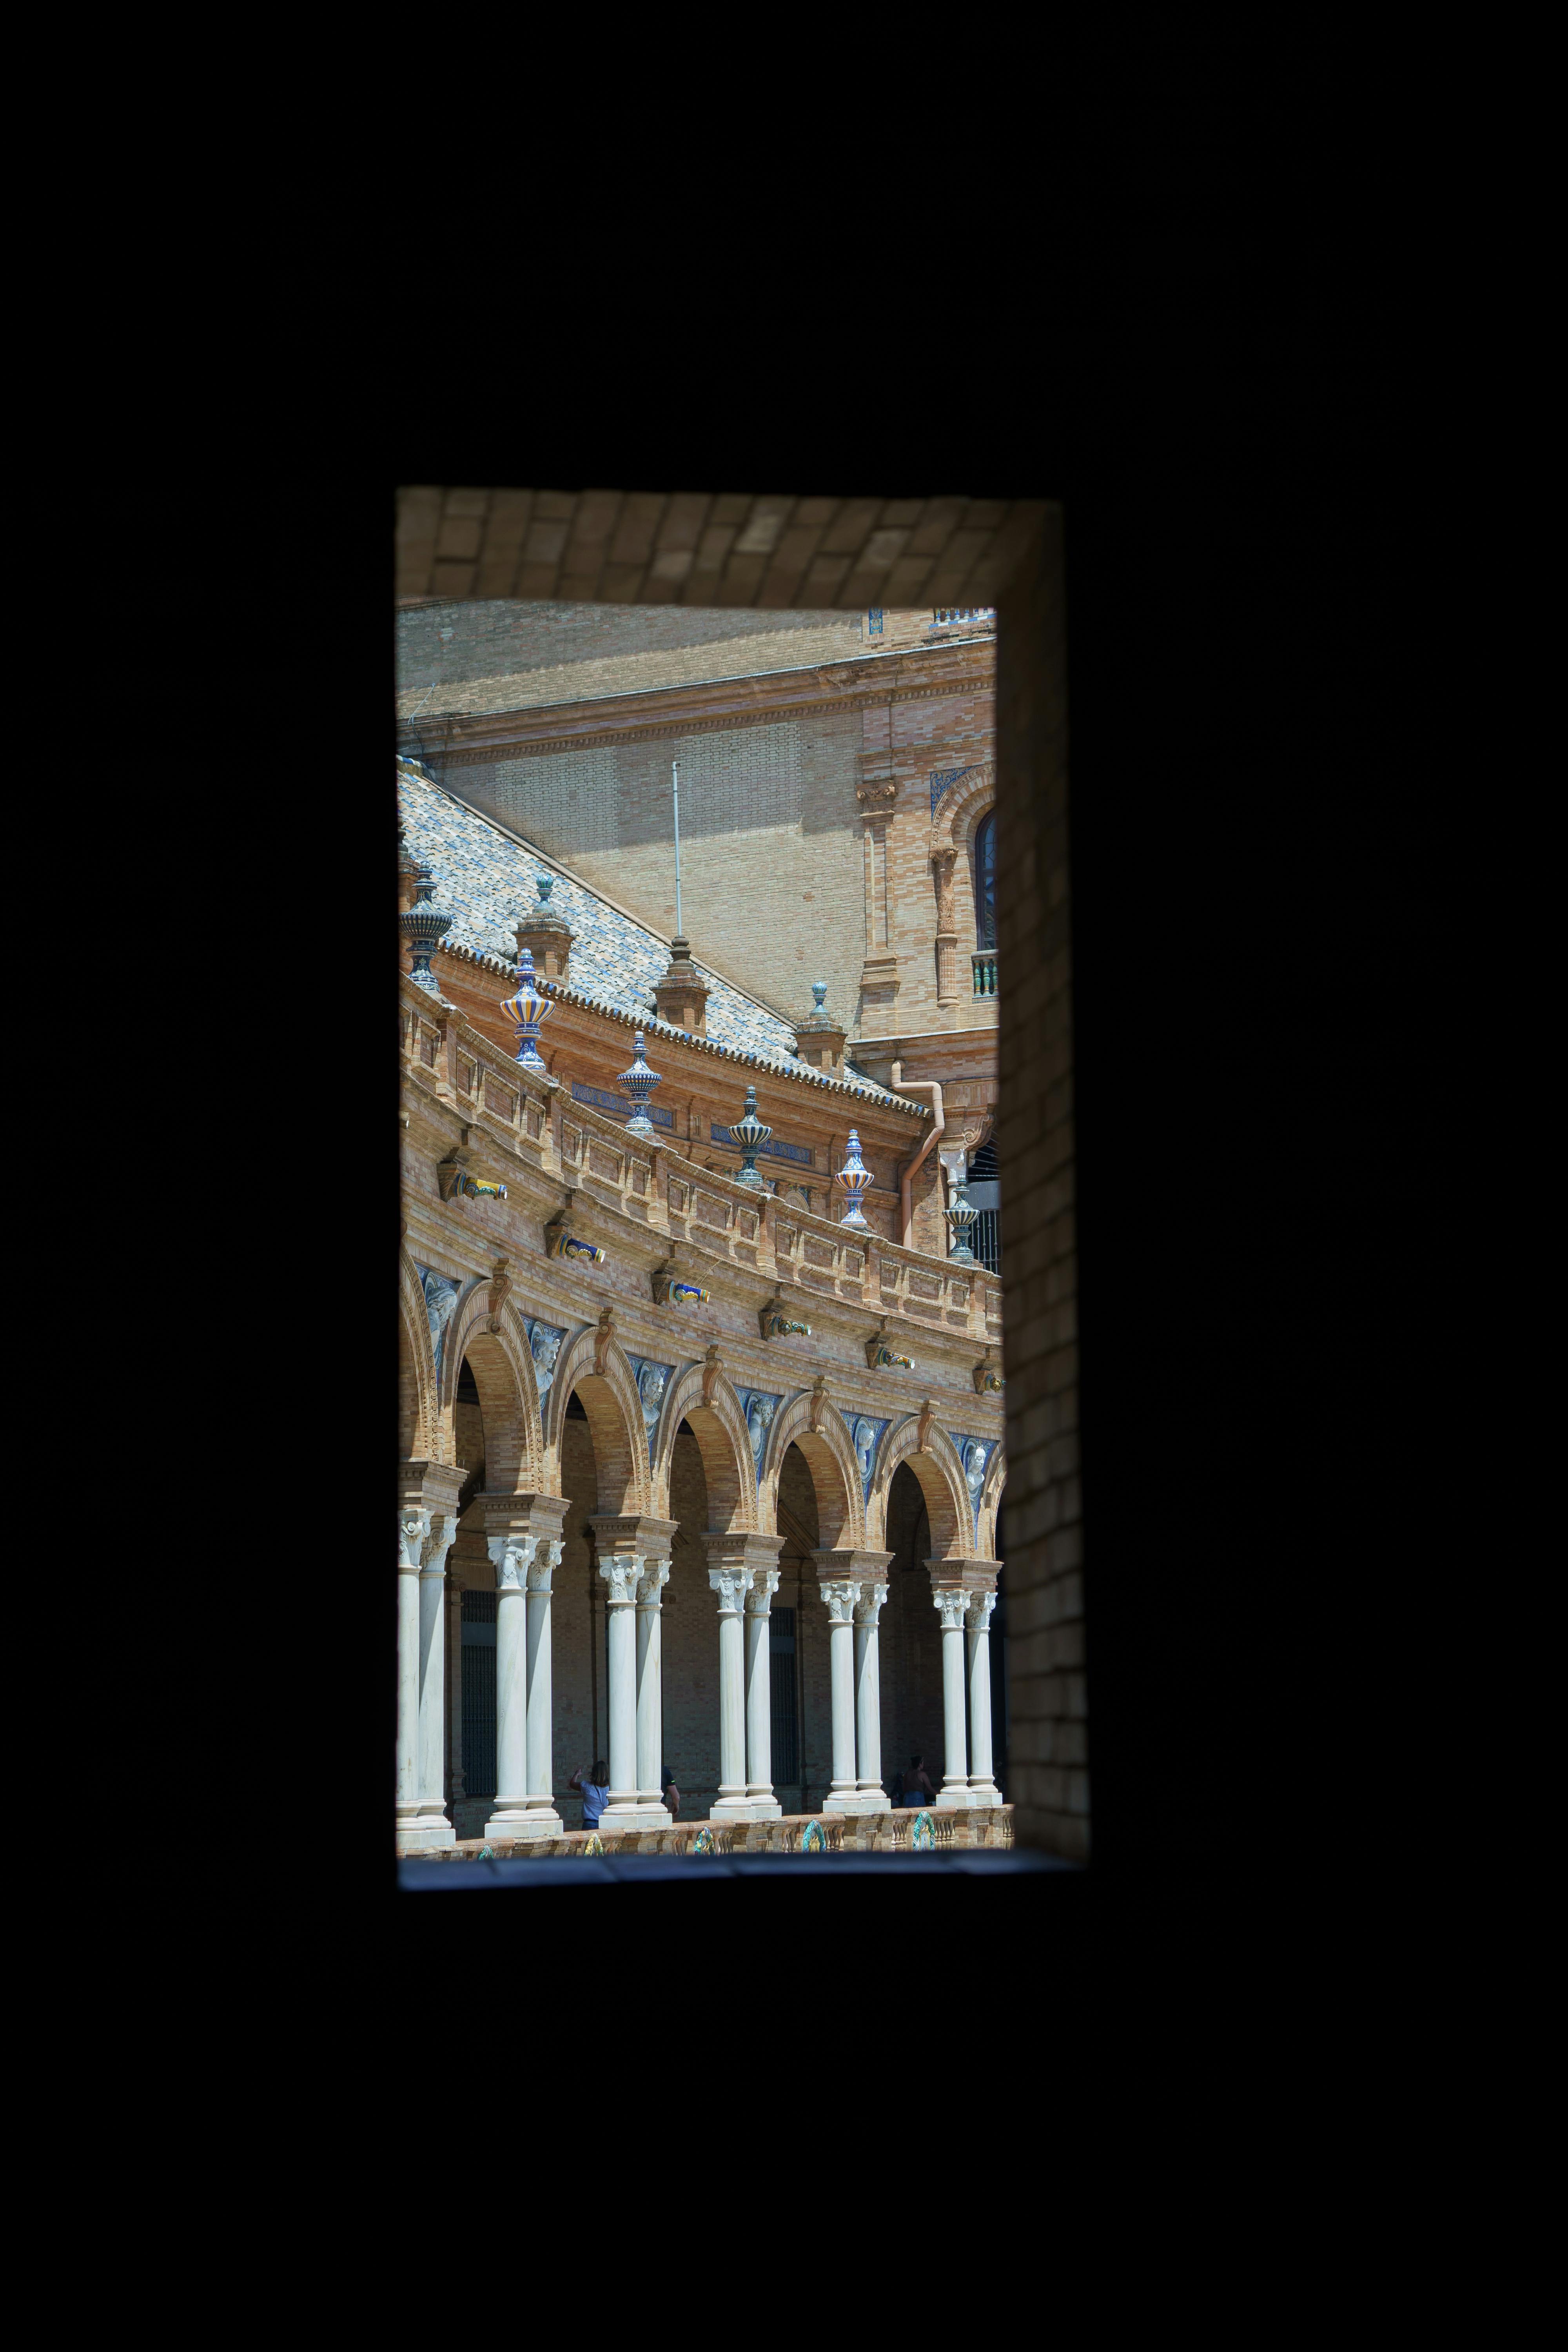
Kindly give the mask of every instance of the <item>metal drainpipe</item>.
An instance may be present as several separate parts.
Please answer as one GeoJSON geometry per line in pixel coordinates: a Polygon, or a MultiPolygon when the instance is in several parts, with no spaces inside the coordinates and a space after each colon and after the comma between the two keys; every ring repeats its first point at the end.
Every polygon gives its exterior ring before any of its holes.
{"type": "Polygon", "coordinates": [[[938,1082],[900,1082],[892,1091],[907,1096],[927,1091],[932,1097],[933,1124],[919,1152],[901,1173],[900,1182],[903,1247],[912,1248],[912,1208],[910,1190],[913,1176],[939,1141],[945,1129],[942,1091],[938,1082]]]}

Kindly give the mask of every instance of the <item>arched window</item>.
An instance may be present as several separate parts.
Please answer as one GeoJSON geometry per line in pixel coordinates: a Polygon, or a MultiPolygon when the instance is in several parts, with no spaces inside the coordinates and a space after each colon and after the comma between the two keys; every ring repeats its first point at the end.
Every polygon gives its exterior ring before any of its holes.
{"type": "Polygon", "coordinates": [[[994,950],[996,944],[994,904],[994,814],[992,811],[981,820],[974,834],[974,903],[976,924],[976,945],[978,950],[994,950]]]}

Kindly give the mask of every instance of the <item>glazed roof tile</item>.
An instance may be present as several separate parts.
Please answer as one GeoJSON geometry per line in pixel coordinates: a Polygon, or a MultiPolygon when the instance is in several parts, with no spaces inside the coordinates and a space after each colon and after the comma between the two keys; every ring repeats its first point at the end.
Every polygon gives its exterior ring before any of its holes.
{"type": "MultiPolygon", "coordinates": [[[[636,1020],[648,1034],[686,1037],[651,1011],[652,991],[669,963],[668,942],[601,899],[579,878],[534,856],[484,816],[454,799],[435,782],[401,759],[397,762],[398,801],[406,849],[433,874],[436,898],[455,918],[442,945],[516,965],[515,922],[536,900],[535,882],[546,873],[555,878],[549,907],[563,915],[573,930],[569,983],[561,993],[636,1020]]],[[[762,1008],[694,957],[707,988],[707,1042],[799,1080],[889,1105],[918,1118],[926,1114],[921,1106],[858,1074],[836,1080],[797,1059],[793,1024],[762,1008]]]]}

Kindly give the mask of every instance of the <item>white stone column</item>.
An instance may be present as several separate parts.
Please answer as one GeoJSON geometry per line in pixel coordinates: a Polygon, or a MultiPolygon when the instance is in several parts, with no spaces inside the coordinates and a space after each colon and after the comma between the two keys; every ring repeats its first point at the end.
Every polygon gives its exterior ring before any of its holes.
{"type": "Polygon", "coordinates": [[[720,1787],[710,1818],[747,1819],[752,1817],[747,1797],[745,1755],[745,1699],[742,1613],[752,1570],[742,1559],[709,1570],[709,1581],[719,1601],[720,1660],[720,1787]]]}
{"type": "Polygon", "coordinates": [[[882,1785],[880,1761],[879,1617],[889,1591],[887,1583],[869,1578],[862,1580],[854,1612],[854,1660],[858,1800],[860,1811],[889,1810],[891,1801],[882,1785]]]}
{"type": "Polygon", "coordinates": [[[626,1819],[638,1811],[637,1741],[637,1590],[647,1564],[640,1554],[614,1553],[599,1560],[599,1573],[606,1587],[609,1738],[608,1746],[609,1795],[601,1825],[605,1830],[636,1825],[626,1819]]]}
{"type": "Polygon", "coordinates": [[[858,1810],[855,1765],[854,1643],[853,1611],[860,1591],[858,1580],[844,1579],[822,1581],[820,1589],[830,1615],[829,1647],[832,1734],[832,1780],[822,1811],[853,1812],[858,1810]]]}
{"type": "Polygon", "coordinates": [[[559,1539],[541,1538],[526,1573],[526,1833],[531,1836],[553,1836],[563,1833],[564,1825],[552,1802],[552,1577],[564,1548],[559,1539]]]}
{"type": "Polygon", "coordinates": [[[462,1685],[461,1603],[465,1581],[449,1569],[447,1580],[448,1615],[447,1625],[447,1790],[456,1825],[456,1804],[466,1796],[462,1741],[463,1694],[462,1685]]]}
{"type": "Polygon", "coordinates": [[[496,1629],[497,1726],[497,1791],[484,1832],[486,1838],[511,1839],[528,1834],[526,1726],[527,1699],[526,1576],[541,1538],[529,1535],[511,1533],[489,1538],[488,1546],[494,1568],[498,1600],[496,1629]]]}
{"type": "Polygon", "coordinates": [[[430,1532],[422,1549],[419,1584],[419,1670],[417,1737],[419,1799],[416,1823],[421,1846],[451,1844],[455,1835],[446,1811],[445,1777],[446,1648],[446,1561],[458,1530],[455,1512],[433,1512],[430,1532]]]}
{"type": "Polygon", "coordinates": [[[430,1514],[420,1507],[398,1506],[397,1700],[395,1765],[395,1833],[399,1850],[416,1837],[419,1805],[419,1685],[420,1563],[429,1534],[430,1514]]]}
{"type": "Polygon", "coordinates": [[[947,1810],[966,1807],[970,1801],[968,1777],[965,1765],[964,1675],[964,1614],[970,1595],[962,1588],[942,1588],[934,1592],[934,1601],[942,1624],[944,1736],[943,1782],[936,1801],[938,1808],[947,1810]]]}
{"type": "Polygon", "coordinates": [[[670,1572],[669,1561],[648,1558],[637,1589],[637,1776],[639,1804],[662,1806],[661,1594],[670,1572]]]}
{"type": "Polygon", "coordinates": [[[994,1780],[989,1643],[989,1622],[997,1599],[994,1591],[978,1591],[971,1593],[966,1616],[970,1742],[970,1795],[972,1804],[997,1804],[1003,1801],[994,1780]]]}
{"type": "Polygon", "coordinates": [[[662,1727],[660,1606],[654,1602],[654,1577],[661,1587],[667,1574],[676,1524],[629,1514],[595,1516],[589,1523],[596,1542],[599,1572],[606,1587],[610,1795],[600,1824],[605,1832],[668,1830],[670,1822],[658,1787],[662,1727]],[[645,1743],[653,1748],[649,1773],[645,1777],[645,1743]]]}
{"type": "Polygon", "coordinates": [[[746,1795],[752,1819],[782,1818],[782,1805],[773,1792],[771,1778],[771,1601],[781,1581],[777,1567],[754,1568],[745,1602],[745,1669],[746,1795]]]}

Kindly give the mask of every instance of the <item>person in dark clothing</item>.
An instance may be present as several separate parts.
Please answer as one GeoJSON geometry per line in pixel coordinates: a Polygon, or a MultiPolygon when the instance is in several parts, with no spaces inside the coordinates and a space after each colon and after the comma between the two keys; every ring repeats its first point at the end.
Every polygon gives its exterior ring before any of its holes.
{"type": "Polygon", "coordinates": [[[911,1755],[910,1771],[900,1776],[902,1791],[900,1801],[904,1806],[916,1806],[935,1801],[937,1792],[923,1767],[923,1758],[921,1753],[911,1755]]]}
{"type": "Polygon", "coordinates": [[[670,1769],[667,1764],[662,1768],[661,1783],[662,1801],[670,1812],[672,1820],[678,1818],[681,1799],[681,1795],[670,1769]]]}

